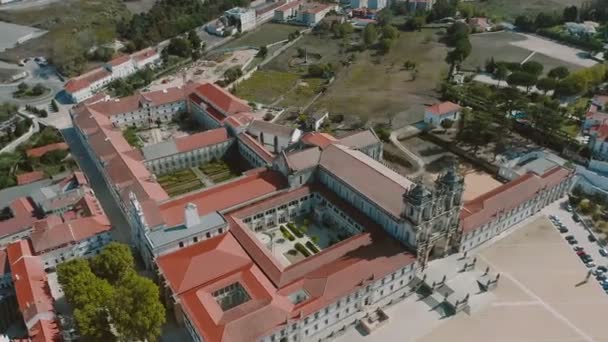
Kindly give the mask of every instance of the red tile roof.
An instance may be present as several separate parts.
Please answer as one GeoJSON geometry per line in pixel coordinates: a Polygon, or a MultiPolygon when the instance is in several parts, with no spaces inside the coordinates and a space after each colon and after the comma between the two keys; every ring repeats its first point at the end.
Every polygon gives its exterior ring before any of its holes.
{"type": "Polygon", "coordinates": [[[32,205],[26,197],[20,197],[12,202],[9,206],[13,215],[13,218],[6,220],[0,222],[0,237],[12,235],[29,228],[37,219],[34,214],[34,210],[32,205]]]}
{"type": "Polygon", "coordinates": [[[227,132],[224,127],[206,131],[183,137],[177,138],[174,141],[178,152],[185,152],[190,151],[201,148],[207,146],[218,144],[226,141],[230,139],[227,132]]]}
{"type": "Polygon", "coordinates": [[[440,103],[430,106],[426,107],[426,111],[431,113],[435,115],[441,115],[460,110],[462,108],[459,105],[449,101],[440,103]]]}
{"type": "Polygon", "coordinates": [[[225,210],[247,202],[273,193],[287,186],[286,181],[280,173],[273,171],[263,171],[250,174],[228,183],[221,184],[217,186],[205,189],[201,191],[187,194],[159,204],[160,213],[164,221],[170,227],[178,225],[184,222],[184,208],[189,203],[193,203],[197,205],[199,214],[202,216],[212,212],[225,210]]]}
{"type": "Polygon", "coordinates": [[[35,225],[34,231],[30,235],[30,239],[32,243],[32,249],[37,256],[52,250],[66,246],[72,243],[76,243],[102,233],[109,231],[112,227],[106,215],[97,215],[89,217],[81,217],[70,221],[64,222],[60,220],[48,218],[41,226],[35,225]]]}
{"type": "Polygon", "coordinates": [[[398,242],[387,235],[380,227],[322,186],[300,188],[277,196],[226,215],[232,227],[228,233],[160,257],[158,261],[159,269],[175,295],[179,297],[181,305],[198,332],[206,341],[254,341],[276,329],[283,327],[287,321],[304,317],[358,289],[376,280],[411,264],[415,261],[414,256],[406,251],[398,242]],[[242,226],[239,217],[308,194],[313,191],[319,192],[327,199],[349,214],[365,228],[365,232],[337,244],[298,263],[285,267],[280,266],[252,234],[247,227],[242,226]],[[214,291],[236,282],[240,283],[249,296],[251,300],[224,312],[211,295],[214,291]],[[295,306],[287,297],[300,290],[306,291],[311,298],[295,306]],[[209,272],[194,272],[202,264],[210,266],[209,272]]]}
{"type": "Polygon", "coordinates": [[[608,124],[601,124],[601,125],[594,127],[592,127],[590,131],[591,133],[596,135],[596,138],[600,141],[604,141],[608,139],[608,124]]]}
{"type": "Polygon", "coordinates": [[[48,152],[58,150],[68,150],[69,148],[68,144],[64,142],[58,142],[60,143],[55,143],[35,148],[29,149],[25,152],[28,157],[40,157],[47,153],[48,152]]]}
{"type": "Polygon", "coordinates": [[[310,132],[303,135],[301,141],[308,145],[317,146],[323,149],[333,143],[338,141],[336,138],[329,134],[325,133],[314,132],[310,132]]]}
{"type": "Polygon", "coordinates": [[[41,171],[33,171],[26,173],[20,174],[16,176],[17,182],[18,185],[22,185],[32,183],[43,179],[46,178],[44,173],[41,171]]]}
{"type": "Polygon", "coordinates": [[[56,342],[61,341],[61,332],[58,324],[55,319],[40,319],[29,331],[29,335],[31,339],[31,342],[56,342]]]}
{"type": "Polygon", "coordinates": [[[539,192],[557,185],[573,175],[570,170],[557,166],[540,176],[530,172],[518,178],[488,192],[472,200],[465,203],[461,212],[460,217],[462,229],[465,233],[476,229],[495,219],[500,215],[513,209],[531,199],[537,196],[539,192]]]}
{"type": "Polygon", "coordinates": [[[227,116],[233,115],[240,112],[251,112],[252,108],[243,100],[235,96],[221,87],[213,83],[205,83],[196,87],[195,92],[208,103],[227,116]]]}
{"type": "Polygon", "coordinates": [[[149,48],[144,49],[139,51],[132,54],[131,57],[137,61],[142,61],[147,59],[156,55],[158,55],[158,52],[154,49],[149,47],[149,48]]]}
{"type": "Polygon", "coordinates": [[[112,65],[113,66],[118,66],[128,62],[131,60],[131,56],[129,55],[123,55],[118,57],[117,57],[109,61],[108,64],[112,65]]]}
{"type": "Polygon", "coordinates": [[[48,286],[47,279],[42,260],[36,256],[32,256],[30,246],[26,240],[20,240],[7,246],[7,253],[11,269],[12,277],[19,308],[23,316],[27,328],[31,330],[40,319],[53,319],[54,315],[53,300],[48,286]]]}
{"type": "Polygon", "coordinates": [[[260,157],[267,163],[271,163],[274,159],[275,155],[269,151],[261,144],[257,140],[246,133],[242,133],[238,135],[239,140],[250,148],[260,157]]]}
{"type": "Polygon", "coordinates": [[[69,93],[73,93],[88,87],[97,81],[98,81],[111,76],[111,72],[104,68],[100,67],[75,78],[69,80],[63,88],[69,93]]]}

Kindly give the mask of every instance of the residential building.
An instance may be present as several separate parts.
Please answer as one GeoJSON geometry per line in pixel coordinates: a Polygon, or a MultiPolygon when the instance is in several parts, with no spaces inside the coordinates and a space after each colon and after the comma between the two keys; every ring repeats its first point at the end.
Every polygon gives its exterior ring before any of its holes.
{"type": "Polygon", "coordinates": [[[155,67],[161,60],[159,52],[152,48],[148,48],[129,55],[124,55],[116,58],[106,63],[102,66],[77,77],[71,79],[65,84],[64,88],[67,95],[71,98],[74,103],[79,103],[93,96],[99,90],[103,88],[113,81],[120,78],[124,78],[134,73],[147,67],[155,67]]]}
{"type": "Polygon", "coordinates": [[[39,256],[34,256],[27,241],[20,240],[9,245],[6,250],[19,309],[21,313],[24,324],[27,330],[27,337],[32,341],[39,341],[52,342],[61,340],[61,336],[57,317],[54,311],[53,304],[54,302],[49,289],[47,278],[42,261],[39,256]]]}
{"type": "Polygon", "coordinates": [[[576,165],[576,175],[575,186],[581,189],[584,193],[591,194],[600,194],[608,197],[608,162],[599,160],[591,159],[587,167],[576,165]]]}
{"type": "Polygon", "coordinates": [[[440,127],[442,122],[445,120],[450,120],[454,122],[460,118],[461,106],[458,105],[449,101],[444,102],[432,105],[425,108],[424,121],[427,124],[431,127],[440,127]]]}
{"type": "Polygon", "coordinates": [[[561,198],[569,192],[574,180],[574,171],[560,166],[553,167],[539,174],[534,171],[530,171],[519,177],[472,200],[464,203],[461,215],[462,235],[460,246],[460,252],[468,251],[480,245],[505,231],[512,226],[533,215],[549,204],[561,198]]]}
{"type": "Polygon", "coordinates": [[[302,132],[298,129],[276,124],[261,120],[253,120],[247,128],[247,133],[255,139],[269,151],[276,154],[282,151],[289,146],[295,143],[300,139],[302,132]]]}
{"type": "Polygon", "coordinates": [[[482,17],[469,18],[468,23],[471,28],[473,32],[487,32],[491,30],[493,26],[489,21],[488,18],[482,17]]]}
{"type": "Polygon", "coordinates": [[[387,6],[388,2],[387,0],[351,0],[350,3],[350,7],[354,9],[359,8],[367,8],[375,10],[381,10],[387,6]]]}
{"type": "Polygon", "coordinates": [[[408,10],[413,13],[413,12],[420,11],[430,11],[432,8],[435,2],[435,0],[410,0],[406,3],[408,3],[408,10]]]}
{"type": "Polygon", "coordinates": [[[534,149],[523,152],[513,153],[504,153],[496,157],[496,160],[499,164],[498,177],[507,181],[512,181],[524,175],[529,172],[533,172],[537,174],[541,175],[553,168],[557,166],[565,166],[566,160],[563,159],[549,151],[540,149],[534,149]]]}
{"type": "MultiPolygon", "coordinates": [[[[313,131],[317,131],[321,128],[325,121],[329,119],[329,112],[323,111],[325,112],[317,112],[311,115],[309,119],[309,126],[313,131]]],[[[342,16],[332,16],[337,18],[334,18],[336,19],[330,18],[331,22],[336,22],[341,23],[340,20],[345,18],[342,16]]],[[[326,16],[325,20],[329,19],[326,16]]]]}
{"type": "Polygon", "coordinates": [[[600,25],[598,23],[591,21],[586,21],[581,23],[571,22],[566,22],[564,25],[565,30],[569,33],[574,36],[581,37],[588,37],[597,34],[597,29],[600,25]]]}
{"type": "Polygon", "coordinates": [[[592,98],[589,108],[586,113],[582,128],[583,133],[588,134],[591,130],[596,129],[600,126],[604,125],[608,125],[608,96],[604,95],[597,95],[592,98]]]}
{"type": "Polygon", "coordinates": [[[292,2],[288,2],[275,10],[273,20],[279,22],[284,22],[308,26],[314,26],[320,22],[331,10],[337,10],[337,5],[333,4],[325,4],[313,2],[299,1],[294,1],[292,2]]]}
{"type": "Polygon", "coordinates": [[[19,185],[23,185],[33,183],[41,180],[46,178],[46,176],[44,172],[37,170],[39,171],[34,171],[23,173],[16,175],[17,184],[19,185]]]}
{"type": "Polygon", "coordinates": [[[219,128],[182,137],[172,140],[146,146],[142,148],[142,153],[145,160],[144,163],[146,167],[156,174],[160,175],[185,168],[196,167],[209,162],[214,159],[221,159],[233,143],[235,138],[229,137],[225,127],[219,128]]]}
{"type": "Polygon", "coordinates": [[[224,15],[231,18],[237,22],[237,26],[240,32],[245,32],[253,29],[256,25],[256,13],[254,9],[249,8],[245,8],[235,7],[225,12],[224,15]]]}
{"type": "Polygon", "coordinates": [[[589,137],[588,146],[591,150],[594,159],[604,160],[608,159],[608,124],[604,124],[592,127],[589,131],[589,137]]]}

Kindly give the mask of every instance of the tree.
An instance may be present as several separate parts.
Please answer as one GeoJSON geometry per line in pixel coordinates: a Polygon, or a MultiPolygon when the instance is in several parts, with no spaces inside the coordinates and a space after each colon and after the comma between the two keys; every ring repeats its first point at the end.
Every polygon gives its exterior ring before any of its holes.
{"type": "Polygon", "coordinates": [[[445,39],[446,45],[454,47],[460,41],[464,39],[468,39],[469,33],[470,33],[470,29],[468,25],[464,23],[460,22],[456,22],[449,27],[446,31],[446,35],[445,39]]]}
{"type": "Polygon", "coordinates": [[[102,279],[97,278],[90,272],[77,276],[78,283],[81,284],[83,294],[71,302],[74,303],[74,317],[78,326],[79,331],[83,335],[99,341],[107,341],[113,339],[113,335],[110,329],[108,314],[106,309],[107,301],[113,297],[114,290],[108,282],[102,279]]]}
{"type": "Polygon", "coordinates": [[[542,91],[546,94],[549,91],[554,90],[557,84],[557,81],[551,78],[546,77],[548,78],[543,78],[539,79],[536,85],[538,89],[542,91]]]}
{"type": "Polygon", "coordinates": [[[516,17],[515,22],[515,26],[516,26],[521,30],[525,32],[533,32],[536,30],[536,26],[534,21],[527,16],[525,15],[520,15],[516,17]]]}
{"type": "Polygon", "coordinates": [[[578,17],[578,9],[577,7],[573,5],[565,8],[562,16],[563,20],[567,22],[572,22],[577,21],[578,17]]]}
{"type": "Polygon", "coordinates": [[[134,260],[128,245],[112,242],[105,247],[100,254],[92,258],[90,262],[92,271],[99,277],[107,280],[114,285],[117,282],[128,273],[134,270],[134,260]]]}
{"type": "Polygon", "coordinates": [[[310,65],[308,68],[308,74],[310,77],[317,78],[330,78],[333,74],[333,67],[332,65],[328,63],[329,64],[318,64],[310,65]]]}
{"type": "Polygon", "coordinates": [[[541,12],[539,13],[538,13],[534,23],[537,29],[542,28],[546,28],[555,26],[559,24],[559,18],[555,15],[547,13],[541,12]]]}
{"type": "Polygon", "coordinates": [[[472,49],[472,46],[468,38],[464,38],[466,39],[461,39],[457,41],[454,49],[447,54],[446,58],[446,62],[450,65],[449,76],[450,79],[452,75],[456,66],[461,64],[469,55],[472,49]]]}
{"type": "Polygon", "coordinates": [[[506,79],[508,75],[508,71],[509,72],[507,68],[504,64],[501,64],[497,66],[497,67],[494,74],[496,78],[498,81],[498,86],[500,86],[500,82],[506,79]]]}
{"type": "Polygon", "coordinates": [[[516,86],[521,86],[525,87],[527,92],[528,92],[531,87],[535,85],[537,81],[537,77],[532,74],[520,71],[517,71],[512,73],[507,77],[507,81],[509,85],[516,86]]]}
{"type": "Polygon", "coordinates": [[[45,93],[47,89],[46,87],[39,83],[37,83],[32,89],[31,91],[33,96],[39,96],[45,93]]]}
{"type": "Polygon", "coordinates": [[[202,41],[198,35],[194,30],[190,30],[188,33],[188,34],[187,38],[190,43],[191,47],[196,50],[200,49],[202,45],[202,41]]]}
{"type": "Polygon", "coordinates": [[[529,61],[527,62],[522,64],[522,71],[529,73],[538,77],[542,74],[544,68],[542,64],[538,62],[533,61],[529,61]]]}
{"type": "Polygon", "coordinates": [[[241,77],[243,73],[242,74],[242,70],[240,66],[233,66],[225,71],[224,74],[224,78],[227,83],[231,83],[235,81],[241,77]]]}
{"type": "Polygon", "coordinates": [[[454,122],[453,120],[449,119],[445,119],[441,121],[441,127],[445,129],[446,130],[450,129],[453,126],[454,122]]]}
{"type": "Polygon", "coordinates": [[[172,55],[187,58],[191,56],[192,51],[192,47],[190,41],[182,38],[174,38],[170,40],[169,46],[168,44],[167,50],[170,55],[172,55]]]}
{"type": "Polygon", "coordinates": [[[455,17],[457,9],[456,1],[444,0],[437,0],[433,6],[429,18],[432,21],[439,20],[448,17],[455,17]]]}
{"type": "Polygon", "coordinates": [[[382,37],[385,39],[390,39],[392,40],[398,38],[399,34],[399,32],[397,28],[391,25],[386,25],[382,27],[382,37]]]}
{"type": "Polygon", "coordinates": [[[266,57],[268,53],[268,48],[265,46],[260,46],[257,56],[262,58],[266,58],[266,57]]]}
{"type": "Polygon", "coordinates": [[[387,7],[377,13],[376,18],[377,21],[379,26],[382,26],[391,25],[393,18],[393,14],[391,9],[387,7]]]}
{"type": "Polygon", "coordinates": [[[378,34],[376,28],[376,26],[372,24],[369,24],[365,26],[365,27],[362,34],[363,34],[363,39],[365,46],[370,46],[376,41],[378,34]]]}
{"type": "Polygon", "coordinates": [[[426,22],[426,18],[424,15],[421,15],[410,18],[405,22],[404,27],[405,30],[414,31],[416,30],[419,31],[421,30],[423,26],[426,22]]]}
{"type": "Polygon", "coordinates": [[[591,213],[595,210],[595,204],[593,203],[588,199],[583,199],[579,204],[578,208],[583,214],[587,215],[591,213]]]}
{"type": "Polygon", "coordinates": [[[586,91],[587,87],[587,81],[582,75],[573,74],[562,80],[557,84],[555,89],[556,95],[561,96],[571,96],[578,95],[586,91]]]}
{"type": "Polygon", "coordinates": [[[53,112],[58,112],[59,110],[58,104],[57,104],[56,100],[53,99],[51,102],[51,108],[53,112]]]}
{"type": "Polygon", "coordinates": [[[354,32],[354,30],[353,26],[349,23],[342,23],[340,24],[335,24],[332,29],[335,38],[343,38],[354,32]]]}
{"type": "Polygon", "coordinates": [[[19,92],[26,92],[29,88],[29,86],[24,82],[22,82],[18,84],[17,88],[19,92]]]}
{"type": "Polygon", "coordinates": [[[462,17],[468,19],[474,16],[475,14],[475,9],[473,5],[469,3],[459,3],[457,7],[458,7],[458,11],[462,17]]]}
{"type": "Polygon", "coordinates": [[[382,38],[379,45],[379,51],[381,54],[385,54],[388,53],[393,44],[393,40],[392,39],[382,38]]]}
{"type": "Polygon", "coordinates": [[[160,296],[158,286],[149,279],[138,275],[134,272],[130,272],[126,276],[122,278],[118,284],[111,302],[109,309],[113,324],[121,337],[126,340],[154,341],[161,335],[161,328],[165,321],[165,309],[160,300],[160,296]]]}
{"type": "Polygon", "coordinates": [[[549,77],[555,79],[563,79],[567,77],[570,74],[569,69],[563,66],[559,66],[554,68],[549,71],[548,76],[549,77]]]}

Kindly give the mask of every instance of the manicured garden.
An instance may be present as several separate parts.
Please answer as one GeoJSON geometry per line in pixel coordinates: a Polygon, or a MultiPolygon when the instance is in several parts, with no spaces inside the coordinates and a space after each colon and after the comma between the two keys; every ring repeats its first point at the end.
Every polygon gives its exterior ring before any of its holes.
{"type": "Polygon", "coordinates": [[[199,180],[195,173],[190,169],[186,169],[163,175],[158,177],[157,180],[170,197],[178,196],[204,187],[203,183],[199,180]]]}
{"type": "Polygon", "coordinates": [[[215,183],[219,183],[224,182],[231,179],[239,176],[238,172],[236,172],[232,169],[228,163],[223,160],[214,160],[198,168],[215,183]]]}

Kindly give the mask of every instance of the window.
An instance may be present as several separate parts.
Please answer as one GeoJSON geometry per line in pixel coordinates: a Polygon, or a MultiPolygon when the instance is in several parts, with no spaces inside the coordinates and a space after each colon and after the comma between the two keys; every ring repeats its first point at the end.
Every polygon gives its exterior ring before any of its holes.
{"type": "Polygon", "coordinates": [[[193,242],[196,243],[198,242],[198,237],[195,236],[193,239],[193,242]]]}
{"type": "Polygon", "coordinates": [[[179,242],[179,247],[182,248],[184,247],[184,243],[183,242],[179,242]]]}
{"type": "Polygon", "coordinates": [[[223,229],[221,228],[219,228],[218,231],[219,234],[222,234],[223,233],[223,229]]]}
{"type": "Polygon", "coordinates": [[[211,237],[211,233],[209,232],[207,232],[206,235],[207,238],[210,238],[211,237]]]}

